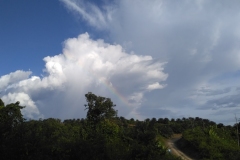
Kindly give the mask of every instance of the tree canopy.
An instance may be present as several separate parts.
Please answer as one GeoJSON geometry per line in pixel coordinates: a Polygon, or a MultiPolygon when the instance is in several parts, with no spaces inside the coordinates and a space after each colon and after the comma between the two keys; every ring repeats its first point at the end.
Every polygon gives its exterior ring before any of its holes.
{"type": "Polygon", "coordinates": [[[87,103],[85,106],[88,111],[87,112],[87,119],[96,123],[104,119],[111,119],[116,117],[117,116],[117,112],[113,107],[117,106],[115,105],[114,105],[110,98],[100,97],[102,96],[97,96],[94,94],[90,92],[86,94],[85,95],[87,103]]]}
{"type": "Polygon", "coordinates": [[[63,121],[59,119],[52,118],[35,120],[25,120],[20,112],[24,107],[18,102],[5,105],[0,98],[0,159],[21,159],[25,160],[40,159],[66,160],[75,159],[87,160],[91,159],[98,160],[156,160],[162,159],[167,160],[180,160],[180,158],[170,154],[167,150],[166,140],[174,134],[183,134],[179,148],[190,150],[195,150],[198,155],[201,159],[231,159],[236,160],[240,159],[240,151],[236,141],[237,136],[236,134],[237,124],[233,126],[225,126],[222,124],[217,124],[211,121],[197,117],[195,118],[190,117],[179,119],[158,118],[146,119],[142,121],[133,119],[127,119],[123,117],[118,117],[117,112],[114,108],[115,106],[111,99],[99,96],[90,92],[85,95],[87,103],[85,106],[87,110],[86,118],[76,119],[67,119],[63,121]]]}

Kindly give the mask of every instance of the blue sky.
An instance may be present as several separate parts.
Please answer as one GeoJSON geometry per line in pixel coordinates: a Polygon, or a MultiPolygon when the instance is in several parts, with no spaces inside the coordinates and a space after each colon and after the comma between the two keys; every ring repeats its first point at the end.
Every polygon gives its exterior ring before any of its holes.
{"type": "Polygon", "coordinates": [[[240,12],[238,8],[240,2],[236,0],[231,2],[202,0],[190,1],[185,0],[180,2],[163,0],[159,1],[150,0],[136,1],[119,1],[55,0],[27,1],[4,0],[0,2],[0,52],[1,56],[0,83],[0,96],[7,104],[18,100],[26,107],[22,113],[28,118],[80,118],[85,117],[84,105],[85,101],[84,94],[90,91],[103,96],[110,97],[116,103],[120,116],[139,119],[165,117],[169,118],[198,117],[208,118],[214,121],[229,124],[234,124],[234,114],[240,115],[240,73],[240,12]]]}
{"type": "Polygon", "coordinates": [[[56,0],[50,1],[46,0],[38,1],[29,1],[5,0],[1,1],[0,18],[1,23],[0,32],[1,37],[0,38],[2,59],[1,64],[6,67],[0,71],[1,75],[7,74],[16,70],[26,70],[30,69],[37,75],[41,73],[44,65],[43,58],[47,56],[52,56],[61,53],[62,49],[62,43],[65,39],[76,36],[81,33],[92,31],[88,26],[79,19],[74,18],[66,9],[62,3],[56,0]]]}

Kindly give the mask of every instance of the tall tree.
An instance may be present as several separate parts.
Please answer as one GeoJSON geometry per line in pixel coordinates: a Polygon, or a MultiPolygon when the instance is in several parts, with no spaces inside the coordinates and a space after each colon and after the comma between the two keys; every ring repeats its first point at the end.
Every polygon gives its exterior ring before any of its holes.
{"type": "Polygon", "coordinates": [[[19,105],[20,103],[21,102],[12,103],[5,106],[4,105],[3,101],[0,98],[0,125],[2,129],[6,127],[10,127],[10,128],[14,127],[20,123],[24,121],[23,115],[21,113],[21,109],[25,108],[24,107],[19,105]]]}
{"type": "Polygon", "coordinates": [[[86,109],[88,110],[87,115],[87,120],[91,121],[92,122],[96,123],[104,119],[109,119],[114,118],[117,116],[117,112],[113,107],[117,106],[115,105],[114,105],[110,98],[100,97],[102,96],[97,96],[94,94],[90,92],[86,94],[85,95],[87,103],[88,104],[85,104],[86,109]]]}
{"type": "Polygon", "coordinates": [[[4,103],[0,98],[0,108],[3,107],[4,107],[4,103]]]}
{"type": "Polygon", "coordinates": [[[12,152],[16,151],[13,148],[18,142],[18,138],[13,137],[15,136],[15,135],[18,131],[17,129],[20,124],[24,121],[23,115],[21,113],[21,109],[25,108],[24,107],[19,105],[20,103],[18,102],[9,104],[5,106],[2,100],[0,98],[0,154],[3,159],[14,159],[12,158],[6,158],[7,155],[12,156],[13,156],[12,152]]]}

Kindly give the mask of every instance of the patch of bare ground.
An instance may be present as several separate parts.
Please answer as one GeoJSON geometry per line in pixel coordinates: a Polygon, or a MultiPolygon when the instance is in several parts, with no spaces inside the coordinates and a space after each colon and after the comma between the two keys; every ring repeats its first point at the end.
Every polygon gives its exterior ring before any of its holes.
{"type": "Polygon", "coordinates": [[[184,160],[196,160],[200,159],[196,156],[195,152],[197,151],[193,151],[190,147],[189,149],[188,146],[187,142],[185,142],[182,138],[182,134],[174,134],[171,138],[166,141],[166,145],[170,150],[171,153],[177,156],[182,158],[184,160]]]}

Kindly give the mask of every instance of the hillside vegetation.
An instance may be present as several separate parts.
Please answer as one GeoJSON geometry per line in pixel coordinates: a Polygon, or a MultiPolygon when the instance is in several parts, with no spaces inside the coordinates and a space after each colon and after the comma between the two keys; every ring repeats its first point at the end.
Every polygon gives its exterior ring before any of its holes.
{"type": "MultiPolygon", "coordinates": [[[[240,158],[240,149],[238,146],[236,134],[236,130],[232,127],[228,126],[211,126],[204,128],[200,127],[196,127],[193,129],[189,129],[183,132],[183,139],[187,141],[188,146],[195,150],[200,158],[201,159],[208,159],[215,160],[219,159],[226,160],[224,159],[233,160],[239,160],[240,158]]],[[[184,146],[187,147],[187,145],[184,146]]]]}
{"type": "Polygon", "coordinates": [[[90,92],[85,95],[87,103],[85,106],[88,112],[85,119],[68,119],[63,121],[59,119],[52,118],[35,120],[25,120],[20,112],[24,107],[20,106],[19,102],[6,105],[0,99],[0,159],[40,159],[50,160],[54,159],[59,160],[63,159],[100,160],[157,160],[161,159],[166,160],[181,160],[167,151],[168,147],[164,145],[164,140],[170,137],[175,133],[183,133],[182,142],[179,148],[193,150],[202,159],[240,159],[239,150],[237,142],[236,126],[225,126],[222,124],[217,124],[206,119],[197,118],[185,118],[179,119],[157,118],[148,119],[141,121],[117,116],[117,112],[114,108],[115,106],[111,99],[95,95],[90,92]]]}

